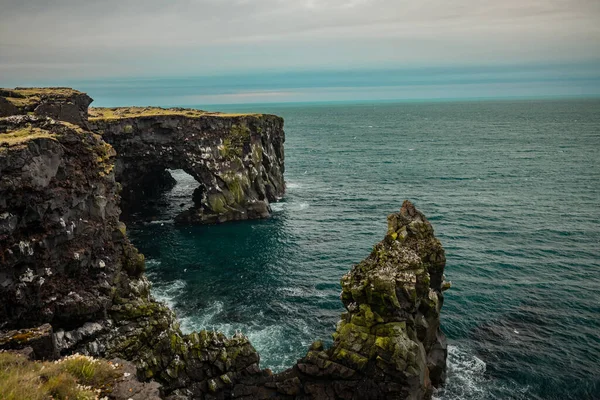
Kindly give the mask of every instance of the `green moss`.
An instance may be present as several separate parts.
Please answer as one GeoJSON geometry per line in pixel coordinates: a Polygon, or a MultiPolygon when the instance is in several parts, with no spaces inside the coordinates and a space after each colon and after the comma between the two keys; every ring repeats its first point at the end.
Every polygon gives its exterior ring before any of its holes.
{"type": "Polygon", "coordinates": [[[251,132],[248,126],[244,125],[239,125],[235,124],[231,126],[230,134],[232,138],[232,139],[238,142],[243,142],[250,138],[250,134],[251,132]]]}
{"type": "Polygon", "coordinates": [[[118,228],[120,232],[121,232],[123,236],[126,236],[126,224],[122,222],[119,222],[118,228]]]}
{"type": "Polygon", "coordinates": [[[223,374],[225,375],[221,375],[220,378],[223,383],[227,385],[231,384],[232,382],[228,374],[223,374]]]}
{"type": "Polygon", "coordinates": [[[220,156],[225,159],[232,160],[236,157],[241,157],[243,153],[242,148],[238,143],[234,144],[231,138],[224,138],[222,144],[218,147],[220,156]]]}
{"type": "Polygon", "coordinates": [[[56,134],[39,128],[31,127],[22,128],[17,130],[10,131],[7,133],[0,133],[0,145],[4,144],[5,145],[12,146],[24,143],[30,140],[38,139],[43,138],[49,139],[56,140],[56,134]]]}
{"type": "Polygon", "coordinates": [[[134,133],[133,132],[133,126],[128,124],[129,125],[125,125],[123,129],[123,133],[128,134],[134,133]]]}
{"type": "Polygon", "coordinates": [[[0,95],[16,107],[23,110],[31,110],[45,98],[68,99],[76,95],[82,94],[81,92],[68,88],[58,87],[54,88],[51,87],[47,88],[27,88],[5,89],[0,89],[0,95]]]}
{"type": "Polygon", "coordinates": [[[263,150],[261,146],[257,144],[256,144],[252,146],[252,160],[255,165],[257,165],[261,164],[263,155],[263,150]]]}
{"type": "Polygon", "coordinates": [[[210,207],[211,210],[215,213],[219,214],[227,212],[225,207],[227,203],[226,202],[224,195],[221,193],[214,193],[208,195],[208,203],[210,207]]]}
{"type": "Polygon", "coordinates": [[[343,360],[347,363],[351,365],[354,369],[361,370],[365,368],[368,363],[368,358],[365,357],[359,354],[342,348],[335,349],[334,356],[335,358],[343,360]]]}
{"type": "Polygon", "coordinates": [[[139,253],[137,249],[132,246],[130,246],[125,252],[122,259],[122,263],[124,270],[129,274],[127,275],[136,277],[145,271],[145,258],[143,254],[139,253]]]}
{"type": "Polygon", "coordinates": [[[98,164],[98,168],[100,169],[100,176],[104,176],[108,175],[114,170],[114,164],[111,159],[116,155],[116,153],[112,146],[108,143],[102,142],[102,143],[93,147],[93,151],[97,154],[96,160],[98,164]]]}
{"type": "Polygon", "coordinates": [[[232,196],[232,198],[226,203],[231,204],[233,203],[238,204],[242,204],[245,199],[245,193],[246,189],[250,186],[250,180],[244,175],[240,173],[231,172],[227,172],[219,176],[225,183],[228,189],[232,196]]]}
{"type": "Polygon", "coordinates": [[[17,334],[12,337],[13,340],[19,343],[24,343],[28,341],[36,336],[34,332],[33,331],[30,331],[18,334],[17,334]]]}

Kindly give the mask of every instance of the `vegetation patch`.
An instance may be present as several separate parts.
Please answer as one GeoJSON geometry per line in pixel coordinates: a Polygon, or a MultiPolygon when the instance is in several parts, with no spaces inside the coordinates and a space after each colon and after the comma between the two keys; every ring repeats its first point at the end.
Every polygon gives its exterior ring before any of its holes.
{"type": "Polygon", "coordinates": [[[22,109],[31,108],[40,103],[42,99],[49,98],[67,99],[83,93],[70,88],[58,87],[49,87],[47,88],[26,88],[4,89],[0,89],[0,95],[15,106],[22,109]]]}
{"type": "Polygon", "coordinates": [[[110,108],[94,107],[89,109],[89,120],[109,120],[130,118],[160,116],[180,116],[192,118],[197,118],[209,116],[220,117],[260,116],[260,114],[221,113],[217,112],[209,112],[195,109],[177,108],[145,107],[118,107],[110,108]]]}
{"type": "Polygon", "coordinates": [[[33,139],[43,138],[54,139],[56,138],[56,135],[51,132],[42,129],[29,126],[27,127],[5,133],[0,133],[0,145],[5,145],[12,146],[20,144],[33,139]]]}
{"type": "Polygon", "coordinates": [[[97,399],[110,392],[113,385],[124,375],[120,368],[108,361],[93,358],[77,354],[52,362],[31,361],[22,355],[3,351],[0,355],[0,398],[4,400],[45,400],[49,399],[80,400],[90,400],[97,399]]]}
{"type": "Polygon", "coordinates": [[[224,139],[222,144],[218,147],[219,153],[221,157],[228,160],[232,160],[236,157],[242,157],[242,147],[232,142],[233,141],[229,138],[224,139]]]}

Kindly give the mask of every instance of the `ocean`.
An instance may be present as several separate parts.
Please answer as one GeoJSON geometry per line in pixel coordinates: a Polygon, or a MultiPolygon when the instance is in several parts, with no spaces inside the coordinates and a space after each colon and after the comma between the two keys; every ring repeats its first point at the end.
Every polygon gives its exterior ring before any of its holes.
{"type": "Polygon", "coordinates": [[[280,371],[292,365],[315,339],[330,340],[343,306],[339,300],[341,276],[365,257],[386,232],[386,215],[398,210],[404,199],[410,199],[430,220],[447,253],[446,277],[454,284],[446,293],[441,325],[449,340],[449,373],[446,387],[434,394],[436,399],[600,399],[600,100],[507,100],[497,101],[371,103],[367,104],[236,105],[198,108],[231,111],[251,111],[276,114],[285,118],[286,196],[274,205],[272,219],[193,227],[174,225],[173,216],[190,201],[196,182],[182,171],[172,171],[179,184],[154,204],[138,211],[138,218],[127,225],[133,241],[146,256],[153,294],[174,308],[185,330],[214,329],[228,334],[243,331],[261,354],[261,366],[280,371]]]}

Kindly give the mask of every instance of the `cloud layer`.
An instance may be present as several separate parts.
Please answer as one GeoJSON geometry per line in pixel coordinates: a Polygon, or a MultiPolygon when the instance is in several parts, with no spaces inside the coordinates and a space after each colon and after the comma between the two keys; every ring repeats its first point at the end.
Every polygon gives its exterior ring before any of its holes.
{"type": "Polygon", "coordinates": [[[8,4],[2,4],[0,15],[0,75],[7,79],[58,79],[70,77],[83,78],[104,76],[203,75],[230,72],[308,69],[336,69],[460,65],[504,65],[543,62],[583,62],[600,58],[600,2],[596,0],[508,0],[489,2],[474,0],[426,0],[418,1],[396,0],[127,0],[88,1],[62,0],[8,0],[8,4]]]}

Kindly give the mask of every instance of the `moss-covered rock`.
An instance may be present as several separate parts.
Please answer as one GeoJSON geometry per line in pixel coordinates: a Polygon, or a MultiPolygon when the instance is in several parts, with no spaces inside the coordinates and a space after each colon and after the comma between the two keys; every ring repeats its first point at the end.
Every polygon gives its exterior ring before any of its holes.
{"type": "MultiPolygon", "coordinates": [[[[445,254],[428,221],[410,202],[405,202],[399,212],[388,217],[388,232],[383,241],[374,246],[372,253],[342,278],[342,302],[346,308],[333,334],[333,343],[328,349],[318,340],[291,369],[278,374],[259,369],[259,356],[245,335],[239,334],[229,338],[218,332],[202,331],[184,335],[172,310],[152,298],[144,271],[144,258],[128,241],[124,224],[119,221],[119,185],[115,179],[116,172],[132,167],[137,158],[145,168],[185,168],[206,186],[196,193],[203,222],[237,219],[243,213],[268,216],[268,201],[283,191],[283,181],[271,182],[283,173],[283,134],[279,117],[250,115],[216,116],[180,110],[111,110],[96,119],[105,136],[117,144],[117,151],[85,127],[28,114],[0,119],[0,301],[0,348],[21,349],[38,358],[50,358],[75,352],[106,357],[120,357],[134,362],[139,377],[161,382],[164,396],[174,399],[278,398],[289,399],[354,399],[425,398],[445,379],[446,340],[439,328],[443,301],[445,254]],[[217,145],[226,142],[237,149],[234,153],[221,154],[217,145]]],[[[31,93],[9,94],[24,99],[31,93]]]]}
{"type": "Polygon", "coordinates": [[[102,133],[103,138],[117,150],[117,179],[123,186],[123,208],[133,209],[150,193],[159,191],[148,186],[161,186],[161,180],[155,178],[167,169],[183,169],[197,180],[199,184],[192,208],[181,213],[176,221],[188,223],[211,223],[269,217],[270,213],[270,203],[282,197],[285,190],[283,177],[284,167],[283,143],[285,139],[282,119],[272,115],[211,113],[198,110],[176,108],[172,109],[128,107],[107,109],[92,109],[90,122],[93,129],[102,133]]]}
{"type": "Polygon", "coordinates": [[[86,126],[88,119],[88,107],[92,100],[84,93],[68,88],[56,87],[54,88],[28,88],[0,89],[0,117],[21,114],[30,114],[38,116],[46,116],[54,119],[72,123],[81,126],[86,126]]]}

